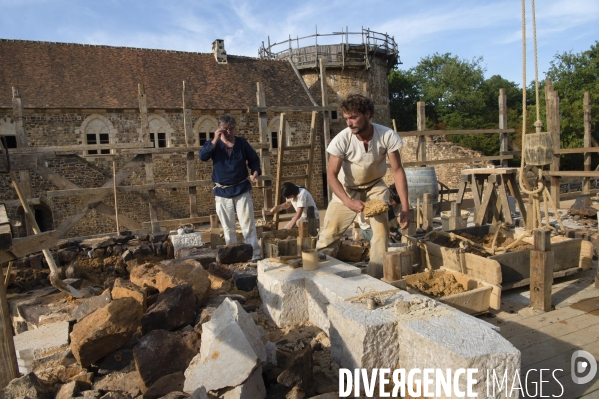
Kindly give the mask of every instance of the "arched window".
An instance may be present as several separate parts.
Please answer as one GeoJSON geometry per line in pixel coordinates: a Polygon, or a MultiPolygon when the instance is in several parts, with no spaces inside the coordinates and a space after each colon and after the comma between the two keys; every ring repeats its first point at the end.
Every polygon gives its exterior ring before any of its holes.
{"type": "MultiPolygon", "coordinates": [[[[116,130],[108,118],[98,114],[92,114],[85,119],[82,124],[80,129],[78,131],[81,135],[83,144],[91,145],[116,143],[116,130]]],[[[89,150],[85,153],[88,155],[109,155],[113,152],[109,149],[103,149],[101,150],[89,150]]]]}
{"type": "MultiPolygon", "coordinates": [[[[278,149],[278,134],[280,126],[280,117],[276,115],[270,122],[268,126],[269,137],[268,137],[271,149],[278,149]]],[[[291,127],[287,121],[285,127],[286,145],[292,145],[292,139],[296,129],[291,127]]]]}
{"type": "Polygon", "coordinates": [[[170,125],[166,120],[166,119],[160,116],[152,114],[148,118],[150,141],[154,143],[154,148],[159,148],[170,147],[172,143],[171,140],[171,133],[173,133],[173,130],[170,125]]]}
{"type": "Polygon", "coordinates": [[[0,118],[0,138],[4,147],[7,148],[17,148],[17,143],[15,133],[15,125],[11,117],[5,116],[4,118],[0,118]]]}
{"type": "Polygon", "coordinates": [[[201,116],[195,124],[193,129],[195,138],[197,144],[201,146],[207,141],[214,139],[214,134],[217,128],[218,124],[217,119],[211,116],[201,116]]]}

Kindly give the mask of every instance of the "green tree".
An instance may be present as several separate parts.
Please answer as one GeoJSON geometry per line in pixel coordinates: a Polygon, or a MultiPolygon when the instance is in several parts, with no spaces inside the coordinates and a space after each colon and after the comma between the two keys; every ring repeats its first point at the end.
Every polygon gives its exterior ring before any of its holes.
{"type": "Polygon", "coordinates": [[[390,110],[390,117],[395,120],[398,131],[407,131],[416,130],[417,124],[417,120],[416,105],[419,100],[419,92],[416,80],[411,70],[405,71],[395,69],[391,71],[389,76],[390,110]]]}

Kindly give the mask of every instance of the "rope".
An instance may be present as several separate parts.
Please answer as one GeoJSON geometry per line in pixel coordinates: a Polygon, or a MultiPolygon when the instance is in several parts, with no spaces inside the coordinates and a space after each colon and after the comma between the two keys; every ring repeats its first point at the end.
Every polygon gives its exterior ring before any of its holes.
{"type": "Polygon", "coordinates": [[[355,297],[350,300],[351,303],[359,302],[364,303],[366,299],[373,298],[375,302],[379,305],[384,305],[387,299],[397,292],[397,290],[392,290],[389,292],[380,292],[374,288],[370,286],[366,286],[363,288],[359,287],[358,286],[356,292],[360,294],[356,297],[355,297]]]}
{"type": "MultiPolygon", "coordinates": [[[[562,233],[566,231],[565,230],[555,204],[543,182],[542,167],[538,168],[538,173],[537,188],[528,190],[525,181],[525,169],[526,163],[524,145],[523,146],[519,177],[519,183],[521,191],[528,195],[532,200],[532,209],[529,210],[531,221],[530,225],[527,224],[527,230],[531,231],[536,228],[541,227],[542,221],[540,206],[541,197],[544,203],[545,223],[544,227],[551,230],[555,230],[549,223],[549,204],[554,211],[562,233]]],[[[526,98],[526,15],[525,0],[522,0],[522,97],[522,139],[523,145],[525,140],[527,115],[526,98]]],[[[541,133],[542,123],[540,119],[540,100],[538,80],[538,59],[537,46],[536,23],[535,0],[531,0],[532,4],[533,39],[534,51],[535,86],[536,114],[535,129],[536,133],[541,133]]]]}

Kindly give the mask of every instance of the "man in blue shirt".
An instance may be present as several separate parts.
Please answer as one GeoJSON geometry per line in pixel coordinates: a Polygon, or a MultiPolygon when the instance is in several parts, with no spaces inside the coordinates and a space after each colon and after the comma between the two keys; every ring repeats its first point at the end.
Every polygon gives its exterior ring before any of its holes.
{"type": "Polygon", "coordinates": [[[214,190],[216,206],[216,212],[223,228],[226,244],[236,244],[237,240],[235,224],[235,212],[237,214],[245,242],[253,246],[253,255],[252,262],[261,259],[261,249],[258,242],[254,217],[254,207],[250,192],[252,187],[250,182],[257,182],[257,178],[261,174],[260,161],[256,152],[245,138],[235,136],[236,121],[231,115],[225,114],[219,118],[218,127],[215,132],[213,140],[206,142],[200,150],[199,157],[202,161],[212,160],[213,164],[212,179],[215,185],[214,190]],[[251,176],[248,172],[248,166],[251,171],[251,176]]]}

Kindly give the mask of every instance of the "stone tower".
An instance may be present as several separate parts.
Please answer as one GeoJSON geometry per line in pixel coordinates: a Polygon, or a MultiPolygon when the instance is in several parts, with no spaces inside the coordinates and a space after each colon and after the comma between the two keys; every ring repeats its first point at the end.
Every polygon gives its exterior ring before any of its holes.
{"type": "MultiPolygon", "coordinates": [[[[364,94],[373,99],[375,106],[374,122],[389,126],[391,122],[389,110],[388,72],[400,62],[397,46],[393,37],[363,28],[361,32],[338,32],[330,34],[315,34],[301,38],[291,39],[277,43],[264,45],[258,50],[261,58],[285,59],[291,62],[304,81],[316,103],[322,104],[319,59],[324,57],[326,67],[327,99],[329,105],[336,105],[345,96],[352,93],[364,94]]],[[[339,112],[331,112],[330,130],[332,136],[347,126],[339,112]]]]}

